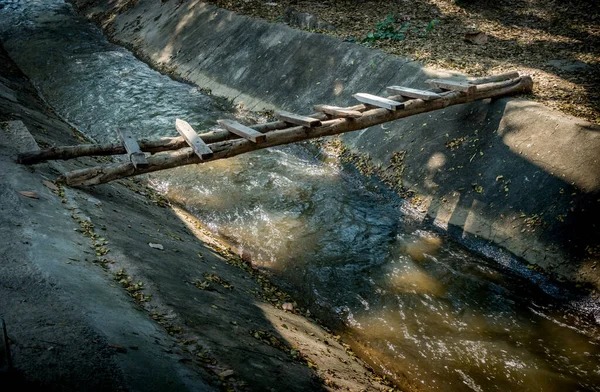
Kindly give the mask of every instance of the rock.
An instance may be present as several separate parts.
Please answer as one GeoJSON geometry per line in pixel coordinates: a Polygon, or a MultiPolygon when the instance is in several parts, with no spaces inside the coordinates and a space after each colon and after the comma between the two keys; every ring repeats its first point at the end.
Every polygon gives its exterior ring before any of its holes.
{"type": "Polygon", "coordinates": [[[282,309],[288,311],[293,311],[294,307],[292,303],[287,302],[282,304],[282,309]]]}
{"type": "Polygon", "coordinates": [[[318,19],[315,15],[296,11],[294,8],[289,7],[284,11],[283,20],[286,23],[291,26],[303,29],[314,30],[326,30],[331,31],[336,30],[336,27],[333,25],[318,19]]]}
{"type": "Polygon", "coordinates": [[[562,60],[551,60],[546,63],[560,70],[568,72],[577,72],[589,70],[590,66],[584,62],[579,60],[568,60],[564,59],[562,60]]]}
{"type": "Polygon", "coordinates": [[[164,246],[162,244],[154,243],[149,243],[148,245],[152,248],[162,250],[164,250],[164,246]]]}

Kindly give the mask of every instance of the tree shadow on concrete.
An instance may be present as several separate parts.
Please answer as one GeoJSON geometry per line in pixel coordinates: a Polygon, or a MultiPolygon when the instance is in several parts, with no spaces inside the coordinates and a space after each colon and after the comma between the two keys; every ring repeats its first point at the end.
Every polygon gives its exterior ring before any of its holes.
{"type": "MultiPolygon", "coordinates": [[[[225,263],[223,257],[199,240],[194,232],[184,226],[181,219],[168,208],[158,209],[150,203],[145,207],[144,197],[111,184],[87,189],[88,194],[104,203],[102,209],[86,209],[93,222],[118,253],[111,256],[119,260],[131,276],[144,282],[145,290],[156,297],[150,304],[149,312],[166,316],[157,320],[168,320],[173,326],[182,325],[186,339],[195,336],[197,341],[189,346],[200,352],[196,358],[183,357],[192,367],[199,366],[218,374],[228,369],[234,369],[234,384],[247,380],[252,382],[246,386],[252,390],[263,391],[278,385],[290,390],[324,390],[320,377],[305,365],[291,359],[284,351],[253,338],[251,331],[265,331],[284,345],[288,345],[287,340],[279,334],[265,314],[254,295],[245,294],[245,290],[253,290],[253,279],[239,268],[225,263]],[[218,276],[234,288],[230,289],[213,281],[208,289],[201,290],[194,285],[195,281],[202,281],[212,275],[218,276]],[[164,251],[149,252],[147,242],[162,243],[164,251]]],[[[166,323],[165,328],[172,333],[173,329],[166,323]]],[[[177,346],[170,349],[178,352],[177,346]]]]}

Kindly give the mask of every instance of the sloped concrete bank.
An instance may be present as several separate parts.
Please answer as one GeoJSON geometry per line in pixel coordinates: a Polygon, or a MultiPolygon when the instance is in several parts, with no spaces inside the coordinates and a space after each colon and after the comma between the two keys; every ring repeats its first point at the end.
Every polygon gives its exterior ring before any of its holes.
{"type": "MultiPolygon", "coordinates": [[[[600,254],[599,229],[596,219],[600,214],[600,128],[582,120],[564,115],[521,97],[474,103],[405,119],[366,130],[347,134],[341,138],[365,172],[378,174],[395,188],[405,190],[426,219],[456,238],[481,245],[492,243],[524,260],[530,267],[557,279],[586,285],[592,291],[600,287],[596,264],[600,254]]],[[[284,109],[310,114],[312,105],[322,103],[341,105],[352,104],[352,94],[358,91],[385,95],[385,86],[396,84],[424,89],[427,78],[461,76],[425,68],[409,59],[392,56],[327,36],[295,30],[283,25],[253,19],[197,1],[123,1],[71,0],[79,10],[102,27],[114,41],[130,48],[139,56],[156,67],[254,110],[284,109]]]]}
{"type": "Polygon", "coordinates": [[[0,369],[0,384],[4,390],[93,391],[158,391],[269,390],[273,387],[293,391],[316,390],[381,390],[389,389],[333,336],[301,314],[300,309],[284,312],[281,303],[293,301],[237,257],[229,253],[204,233],[197,221],[137,181],[125,181],[85,190],[64,188],[51,182],[60,172],[97,164],[102,160],[88,160],[44,163],[27,167],[15,163],[16,153],[46,145],[75,144],[84,141],[82,135],[61,120],[45,103],[0,45],[0,162],[0,316],[6,321],[14,369],[8,375],[0,369]],[[162,249],[151,248],[148,243],[162,244],[162,249]]]}

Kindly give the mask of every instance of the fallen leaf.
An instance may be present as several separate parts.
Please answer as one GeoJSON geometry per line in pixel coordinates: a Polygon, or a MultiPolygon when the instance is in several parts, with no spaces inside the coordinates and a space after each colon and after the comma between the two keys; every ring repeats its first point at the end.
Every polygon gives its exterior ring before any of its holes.
{"type": "Polygon", "coordinates": [[[30,198],[39,199],[39,197],[35,192],[27,191],[19,191],[17,192],[24,196],[30,198]]]}
{"type": "Polygon", "coordinates": [[[57,186],[52,182],[45,180],[43,180],[42,183],[44,185],[48,188],[54,191],[58,191],[59,190],[58,186],[57,186]]]}
{"type": "Polygon", "coordinates": [[[164,246],[162,244],[154,243],[149,243],[148,245],[152,248],[162,250],[164,250],[164,246]]]}

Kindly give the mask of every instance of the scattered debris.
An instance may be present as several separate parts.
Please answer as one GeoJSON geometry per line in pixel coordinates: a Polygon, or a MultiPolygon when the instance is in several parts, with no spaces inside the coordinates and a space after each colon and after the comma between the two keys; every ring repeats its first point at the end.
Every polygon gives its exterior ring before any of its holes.
{"type": "Polygon", "coordinates": [[[459,148],[465,141],[467,141],[468,136],[463,136],[465,137],[461,137],[448,140],[445,143],[446,148],[448,148],[452,151],[459,148]]]}
{"type": "Polygon", "coordinates": [[[52,182],[47,180],[43,180],[42,183],[44,185],[48,188],[53,191],[59,191],[59,187],[55,184],[52,182]]]}

